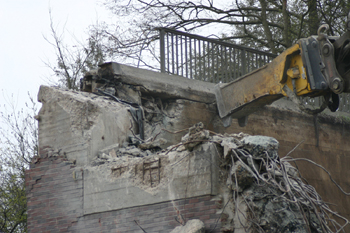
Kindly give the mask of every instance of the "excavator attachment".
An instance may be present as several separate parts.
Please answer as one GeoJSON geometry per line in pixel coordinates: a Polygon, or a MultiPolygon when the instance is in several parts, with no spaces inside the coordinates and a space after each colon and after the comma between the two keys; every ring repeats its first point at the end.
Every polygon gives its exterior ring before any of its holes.
{"type": "Polygon", "coordinates": [[[229,83],[221,84],[217,84],[215,88],[215,92],[219,114],[223,119],[224,125],[229,126],[232,118],[237,118],[240,126],[244,126],[247,122],[247,116],[252,113],[284,96],[291,98],[294,102],[298,103],[302,110],[312,114],[322,111],[327,107],[332,111],[337,111],[339,104],[339,98],[338,94],[345,92],[350,92],[350,12],[347,22],[347,31],[341,37],[327,37],[328,25],[323,25],[319,28],[317,36],[301,39],[294,45],[275,58],[272,62],[264,66],[229,83]],[[324,96],[325,101],[319,109],[313,110],[307,109],[301,105],[297,96],[309,96],[311,97],[324,96]]]}

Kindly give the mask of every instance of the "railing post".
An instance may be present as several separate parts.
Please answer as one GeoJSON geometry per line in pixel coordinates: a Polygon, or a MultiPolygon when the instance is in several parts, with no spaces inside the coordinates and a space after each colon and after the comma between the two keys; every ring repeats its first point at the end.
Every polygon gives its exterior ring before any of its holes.
{"type": "Polygon", "coordinates": [[[246,53],[245,49],[242,49],[241,52],[241,64],[242,62],[241,67],[242,65],[241,70],[242,74],[239,76],[242,76],[246,74],[246,53]]]}
{"type": "Polygon", "coordinates": [[[161,72],[164,73],[166,72],[165,67],[165,31],[162,27],[160,30],[160,64],[161,72]]]}

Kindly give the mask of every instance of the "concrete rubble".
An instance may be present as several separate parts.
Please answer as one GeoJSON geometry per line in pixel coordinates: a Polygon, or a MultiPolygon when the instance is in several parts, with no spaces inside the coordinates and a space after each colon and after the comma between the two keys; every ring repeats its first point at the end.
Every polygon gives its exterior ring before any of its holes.
{"type": "Polygon", "coordinates": [[[197,219],[192,219],[194,220],[189,220],[185,225],[176,227],[175,229],[170,232],[171,233],[205,233],[205,226],[203,222],[197,219]]]}
{"type": "MultiPolygon", "coordinates": [[[[116,156],[97,158],[90,165],[95,166],[108,163],[112,170],[112,175],[115,179],[128,176],[132,179],[133,184],[155,196],[164,187],[168,185],[169,181],[174,174],[171,170],[173,165],[179,163],[192,153],[203,149],[203,145],[214,144],[220,158],[221,175],[220,179],[219,195],[225,204],[221,210],[223,216],[226,216],[226,224],[221,228],[223,232],[320,232],[324,232],[328,227],[328,219],[320,212],[328,208],[313,188],[302,181],[296,168],[286,161],[278,158],[278,141],[274,138],[263,136],[252,136],[241,133],[228,135],[212,134],[204,128],[203,123],[199,123],[190,128],[180,143],[154,153],[141,145],[124,147],[104,149],[104,154],[115,154],[116,156]],[[162,162],[167,157],[169,158],[168,163],[164,163],[159,177],[154,180],[153,187],[147,184],[150,180],[143,180],[133,172],[133,169],[119,170],[115,168],[113,173],[113,165],[122,166],[129,166],[150,158],[153,160],[162,158],[162,162]],[[158,178],[162,180],[156,182],[158,178]]],[[[190,219],[185,226],[177,227],[173,232],[204,232],[197,226],[200,221],[196,222],[190,219]]],[[[102,171],[107,168],[101,167],[102,171]]]]}
{"type": "MultiPolygon", "coordinates": [[[[219,124],[212,92],[213,86],[209,84],[198,85],[193,92],[184,86],[174,88],[179,82],[172,82],[163,91],[164,81],[160,76],[150,80],[151,74],[145,73],[125,77],[118,74],[129,71],[127,67],[109,64],[114,70],[112,74],[108,67],[103,68],[97,73],[89,73],[83,84],[84,90],[100,94],[75,92],[42,86],[38,99],[44,104],[38,116],[39,126],[40,147],[50,150],[49,156],[63,155],[76,166],[73,177],[79,173],[83,182],[83,215],[87,215],[184,199],[192,197],[209,196],[219,203],[217,210],[220,220],[220,232],[249,232],[333,232],[333,228],[340,231],[341,225],[333,225],[327,214],[334,214],[322,200],[313,187],[305,183],[297,169],[290,164],[290,157],[280,158],[278,154],[279,142],[272,137],[241,134],[220,134],[206,129],[206,122],[210,122],[214,128],[219,124]],[[206,109],[207,114],[198,116],[202,109],[206,109]],[[135,80],[139,76],[147,76],[145,80],[135,80]],[[103,78],[105,83],[98,79],[98,75],[103,78]]],[[[185,223],[171,232],[204,232],[202,221],[187,218],[185,223]]]]}
{"type": "MultiPolygon", "coordinates": [[[[330,231],[328,218],[324,215],[329,209],[316,192],[314,188],[304,183],[297,169],[288,162],[288,158],[279,159],[278,152],[279,144],[276,139],[264,136],[251,136],[242,133],[238,134],[222,135],[206,130],[203,123],[199,122],[187,129],[187,133],[181,137],[181,142],[176,145],[178,138],[173,135],[184,131],[173,132],[166,130],[180,123],[186,101],[198,101],[197,97],[186,95],[186,99],[179,99],[176,92],[170,89],[166,92],[171,98],[158,93],[162,80],[145,75],[149,80],[146,90],[147,94],[141,89],[136,89],[124,84],[132,81],[124,79],[115,89],[121,98],[128,100],[133,99],[142,106],[144,117],[144,130],[145,140],[140,140],[139,135],[130,136],[130,144],[118,148],[114,146],[100,151],[98,157],[90,164],[94,166],[109,163],[118,163],[118,169],[112,167],[114,177],[128,176],[132,181],[134,185],[154,195],[164,192],[174,178],[185,171],[175,171],[174,166],[199,151],[207,151],[203,154],[215,154],[216,164],[220,168],[219,175],[211,176],[211,182],[220,184],[213,189],[209,193],[218,195],[225,204],[220,211],[227,220],[220,230],[228,232],[319,232],[330,231]],[[132,163],[138,163],[149,158],[154,161],[162,161],[162,169],[158,168],[158,178],[150,176],[149,185],[145,185],[144,171],[141,179],[132,169],[122,171],[120,163],[125,167],[132,163]]],[[[100,77],[111,77],[111,72],[120,76],[124,68],[127,73],[127,67],[112,65],[100,68],[99,73],[100,77]]],[[[206,96],[204,106],[210,109],[212,85],[198,88],[198,96],[206,96]]],[[[180,230],[173,232],[188,232],[189,223],[179,228],[180,230]]],[[[182,91],[186,88],[178,85],[174,90],[182,91]]],[[[100,86],[106,90],[110,85],[100,86]]],[[[187,170],[191,170],[190,161],[187,170]]],[[[132,78],[138,76],[131,73],[132,78]]],[[[197,192],[193,189],[191,195],[197,192]]],[[[193,167],[193,171],[199,168],[193,167]]]]}

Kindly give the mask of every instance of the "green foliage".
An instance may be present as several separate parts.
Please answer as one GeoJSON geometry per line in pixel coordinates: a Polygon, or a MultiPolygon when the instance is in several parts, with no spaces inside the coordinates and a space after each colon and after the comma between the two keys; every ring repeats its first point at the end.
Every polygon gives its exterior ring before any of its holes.
{"type": "Polygon", "coordinates": [[[8,233],[12,232],[21,233],[27,231],[27,214],[26,201],[25,178],[25,170],[29,168],[29,164],[32,158],[38,154],[37,129],[37,124],[34,116],[37,111],[35,101],[30,97],[30,104],[20,111],[16,111],[14,100],[8,100],[7,106],[1,106],[0,119],[0,206],[0,232],[8,233]]]}
{"type": "Polygon", "coordinates": [[[0,188],[0,232],[26,232],[27,219],[26,208],[26,196],[23,173],[25,172],[23,171],[19,174],[12,174],[10,173],[6,174],[6,178],[2,177],[2,179],[7,179],[1,181],[2,185],[0,188]]]}

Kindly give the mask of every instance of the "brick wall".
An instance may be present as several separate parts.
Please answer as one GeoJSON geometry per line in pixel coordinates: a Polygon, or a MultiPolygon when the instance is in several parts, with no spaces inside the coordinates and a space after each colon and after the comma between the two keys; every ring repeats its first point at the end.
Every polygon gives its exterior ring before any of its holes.
{"type": "Polygon", "coordinates": [[[26,190],[27,194],[28,226],[28,232],[66,232],[68,228],[74,224],[74,223],[82,213],[82,192],[83,194],[82,180],[74,180],[72,174],[71,170],[73,166],[63,157],[54,157],[50,158],[41,158],[31,165],[31,169],[26,172],[26,190]]]}
{"type": "Polygon", "coordinates": [[[150,205],[130,208],[115,211],[111,211],[103,213],[87,215],[80,218],[78,223],[69,228],[69,231],[74,232],[143,232],[142,228],[147,232],[169,232],[180,224],[177,220],[181,221],[181,217],[187,220],[194,219],[200,219],[205,223],[207,232],[220,232],[220,221],[217,221],[221,214],[217,214],[217,207],[211,196],[201,196],[203,197],[192,198],[185,200],[181,200],[150,205]]]}
{"type": "Polygon", "coordinates": [[[222,203],[215,200],[213,196],[204,196],[173,201],[100,213],[87,215],[83,216],[83,172],[77,168],[63,156],[51,157],[47,157],[47,153],[42,150],[41,159],[35,159],[31,167],[26,173],[26,184],[28,204],[28,232],[36,233],[43,232],[143,232],[140,226],[147,232],[169,232],[177,226],[179,226],[182,220],[199,219],[205,223],[208,232],[220,232],[221,223],[218,208],[222,208],[222,203]]]}

